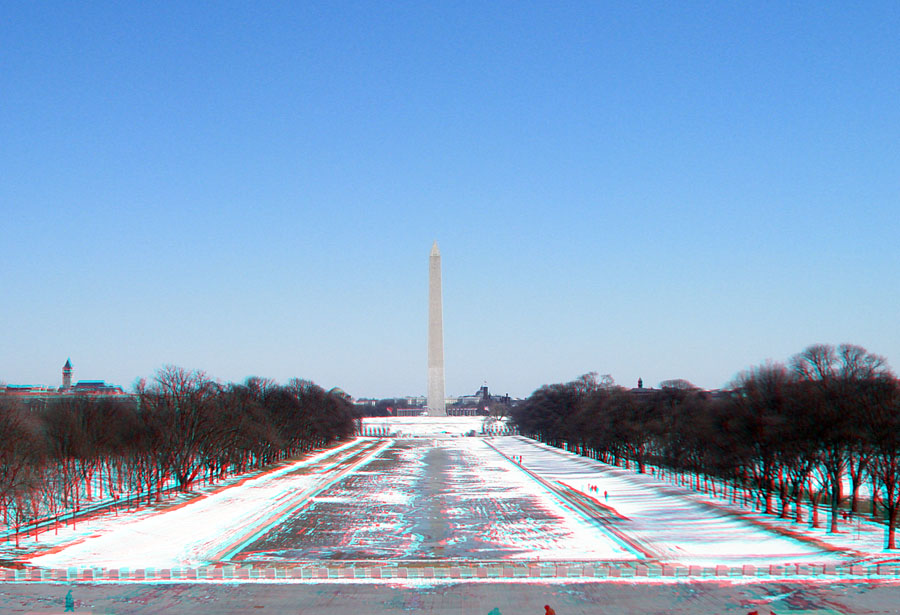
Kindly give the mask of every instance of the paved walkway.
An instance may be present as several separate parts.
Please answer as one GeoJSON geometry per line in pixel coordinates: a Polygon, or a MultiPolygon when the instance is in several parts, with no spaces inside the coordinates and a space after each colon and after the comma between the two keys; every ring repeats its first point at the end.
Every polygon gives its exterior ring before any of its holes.
{"type": "Polygon", "coordinates": [[[176,615],[270,613],[346,615],[417,614],[451,615],[486,615],[495,607],[504,615],[543,615],[543,604],[551,604],[558,615],[642,614],[743,615],[755,610],[762,615],[773,611],[781,615],[896,614],[900,585],[892,583],[829,583],[796,582],[772,584],[730,584],[711,581],[673,584],[585,583],[473,583],[428,585],[414,588],[377,584],[152,584],[0,584],[0,613],[62,613],[66,593],[71,589],[76,613],[106,613],[119,615],[161,613],[176,615]]]}

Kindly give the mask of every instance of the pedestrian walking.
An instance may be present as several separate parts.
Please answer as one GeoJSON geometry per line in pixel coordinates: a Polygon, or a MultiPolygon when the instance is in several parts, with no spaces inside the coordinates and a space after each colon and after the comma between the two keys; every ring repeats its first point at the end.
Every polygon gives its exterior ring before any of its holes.
{"type": "Polygon", "coordinates": [[[609,502],[608,501],[608,492],[606,491],[604,491],[604,495],[605,501],[609,502]]]}
{"type": "Polygon", "coordinates": [[[488,614],[489,615],[502,615],[502,614],[498,607],[494,607],[488,614]]]}
{"type": "Polygon", "coordinates": [[[72,591],[73,590],[69,589],[65,597],[65,605],[64,612],[74,612],[74,600],[72,595],[72,591]]]}
{"type": "Polygon", "coordinates": [[[544,605],[545,611],[545,615],[556,615],[556,613],[554,609],[548,605],[544,605]]]}

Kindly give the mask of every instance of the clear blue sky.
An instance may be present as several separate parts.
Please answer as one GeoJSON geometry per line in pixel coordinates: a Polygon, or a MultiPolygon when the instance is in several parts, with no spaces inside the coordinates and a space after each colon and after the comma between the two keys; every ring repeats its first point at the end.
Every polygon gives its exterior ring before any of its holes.
{"type": "Polygon", "coordinates": [[[6,2],[0,10],[0,381],[58,386],[62,364],[71,356],[76,379],[103,379],[127,387],[166,364],[201,369],[222,380],[300,377],[362,397],[426,393],[427,258],[434,239],[442,248],[447,393],[470,394],[486,381],[494,392],[525,396],[543,384],[570,380],[585,372],[611,373],[621,385],[684,378],[709,389],[724,385],[739,371],[769,359],[784,361],[813,342],[857,343],[900,366],[900,2],[863,3],[597,2],[247,2],[99,3],[6,2]]]}

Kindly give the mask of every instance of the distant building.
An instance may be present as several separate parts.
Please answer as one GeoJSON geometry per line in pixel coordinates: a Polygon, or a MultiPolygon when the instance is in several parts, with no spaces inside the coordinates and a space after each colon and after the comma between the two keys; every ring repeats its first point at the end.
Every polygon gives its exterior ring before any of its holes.
{"type": "Polygon", "coordinates": [[[71,386],[72,376],[73,369],[69,358],[67,360],[62,370],[62,391],[68,390],[71,386]]]}
{"type": "Polygon", "coordinates": [[[20,397],[28,397],[41,396],[58,395],[59,390],[53,387],[49,387],[40,385],[5,385],[0,387],[0,394],[14,395],[20,397]]]}
{"type": "Polygon", "coordinates": [[[490,414],[492,409],[497,409],[497,407],[504,407],[507,409],[512,406],[513,401],[509,395],[492,395],[489,391],[487,384],[484,384],[475,394],[466,396],[461,396],[451,400],[450,404],[447,408],[447,415],[454,416],[485,415],[490,414]]]}
{"type": "Polygon", "coordinates": [[[0,395],[9,395],[19,398],[39,401],[66,396],[124,396],[128,395],[121,387],[107,383],[101,380],[90,380],[80,381],[72,386],[73,366],[68,358],[62,369],[62,386],[58,388],[40,385],[0,385],[0,395]]]}
{"type": "MultiPolygon", "coordinates": [[[[644,387],[642,377],[637,380],[637,387],[627,389],[630,393],[636,396],[640,399],[645,399],[654,394],[660,393],[668,388],[673,387],[667,387],[667,383],[676,381],[665,381],[660,384],[662,388],[648,388],[644,387]]],[[[729,393],[729,390],[715,389],[707,390],[696,387],[685,381],[679,381],[684,383],[689,386],[681,390],[688,390],[697,392],[711,399],[721,399],[727,397],[729,393]]]]}
{"type": "Polygon", "coordinates": [[[629,392],[638,396],[643,397],[650,395],[659,391],[658,389],[649,388],[645,388],[641,377],[639,377],[637,383],[637,387],[629,389],[629,392]]]}
{"type": "Polygon", "coordinates": [[[104,381],[80,381],[68,390],[75,395],[96,395],[103,396],[124,395],[125,393],[121,387],[105,383],[104,381]]]}
{"type": "MultiPolygon", "coordinates": [[[[359,398],[354,402],[360,415],[368,417],[389,416],[399,417],[427,415],[427,398],[423,396],[408,396],[404,397],[378,399],[374,398],[359,398]]],[[[487,385],[483,385],[475,394],[457,397],[445,397],[445,411],[447,416],[484,416],[490,414],[492,408],[496,409],[501,406],[510,407],[520,400],[511,398],[507,395],[490,395],[487,385]]]]}

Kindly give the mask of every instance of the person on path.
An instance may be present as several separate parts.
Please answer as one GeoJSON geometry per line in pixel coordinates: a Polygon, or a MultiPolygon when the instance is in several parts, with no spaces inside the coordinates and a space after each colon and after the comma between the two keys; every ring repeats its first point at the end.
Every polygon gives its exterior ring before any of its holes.
{"type": "Polygon", "coordinates": [[[488,614],[489,615],[502,615],[502,614],[498,607],[494,607],[488,614]]]}
{"type": "Polygon", "coordinates": [[[65,605],[64,612],[74,612],[74,600],[72,595],[72,591],[73,590],[69,589],[65,597],[65,605]]]}
{"type": "Polygon", "coordinates": [[[556,613],[554,609],[548,605],[544,605],[545,611],[545,615],[556,615],[556,613]]]}
{"type": "Polygon", "coordinates": [[[606,491],[604,491],[604,495],[605,501],[608,501],[608,492],[606,491]]]}

